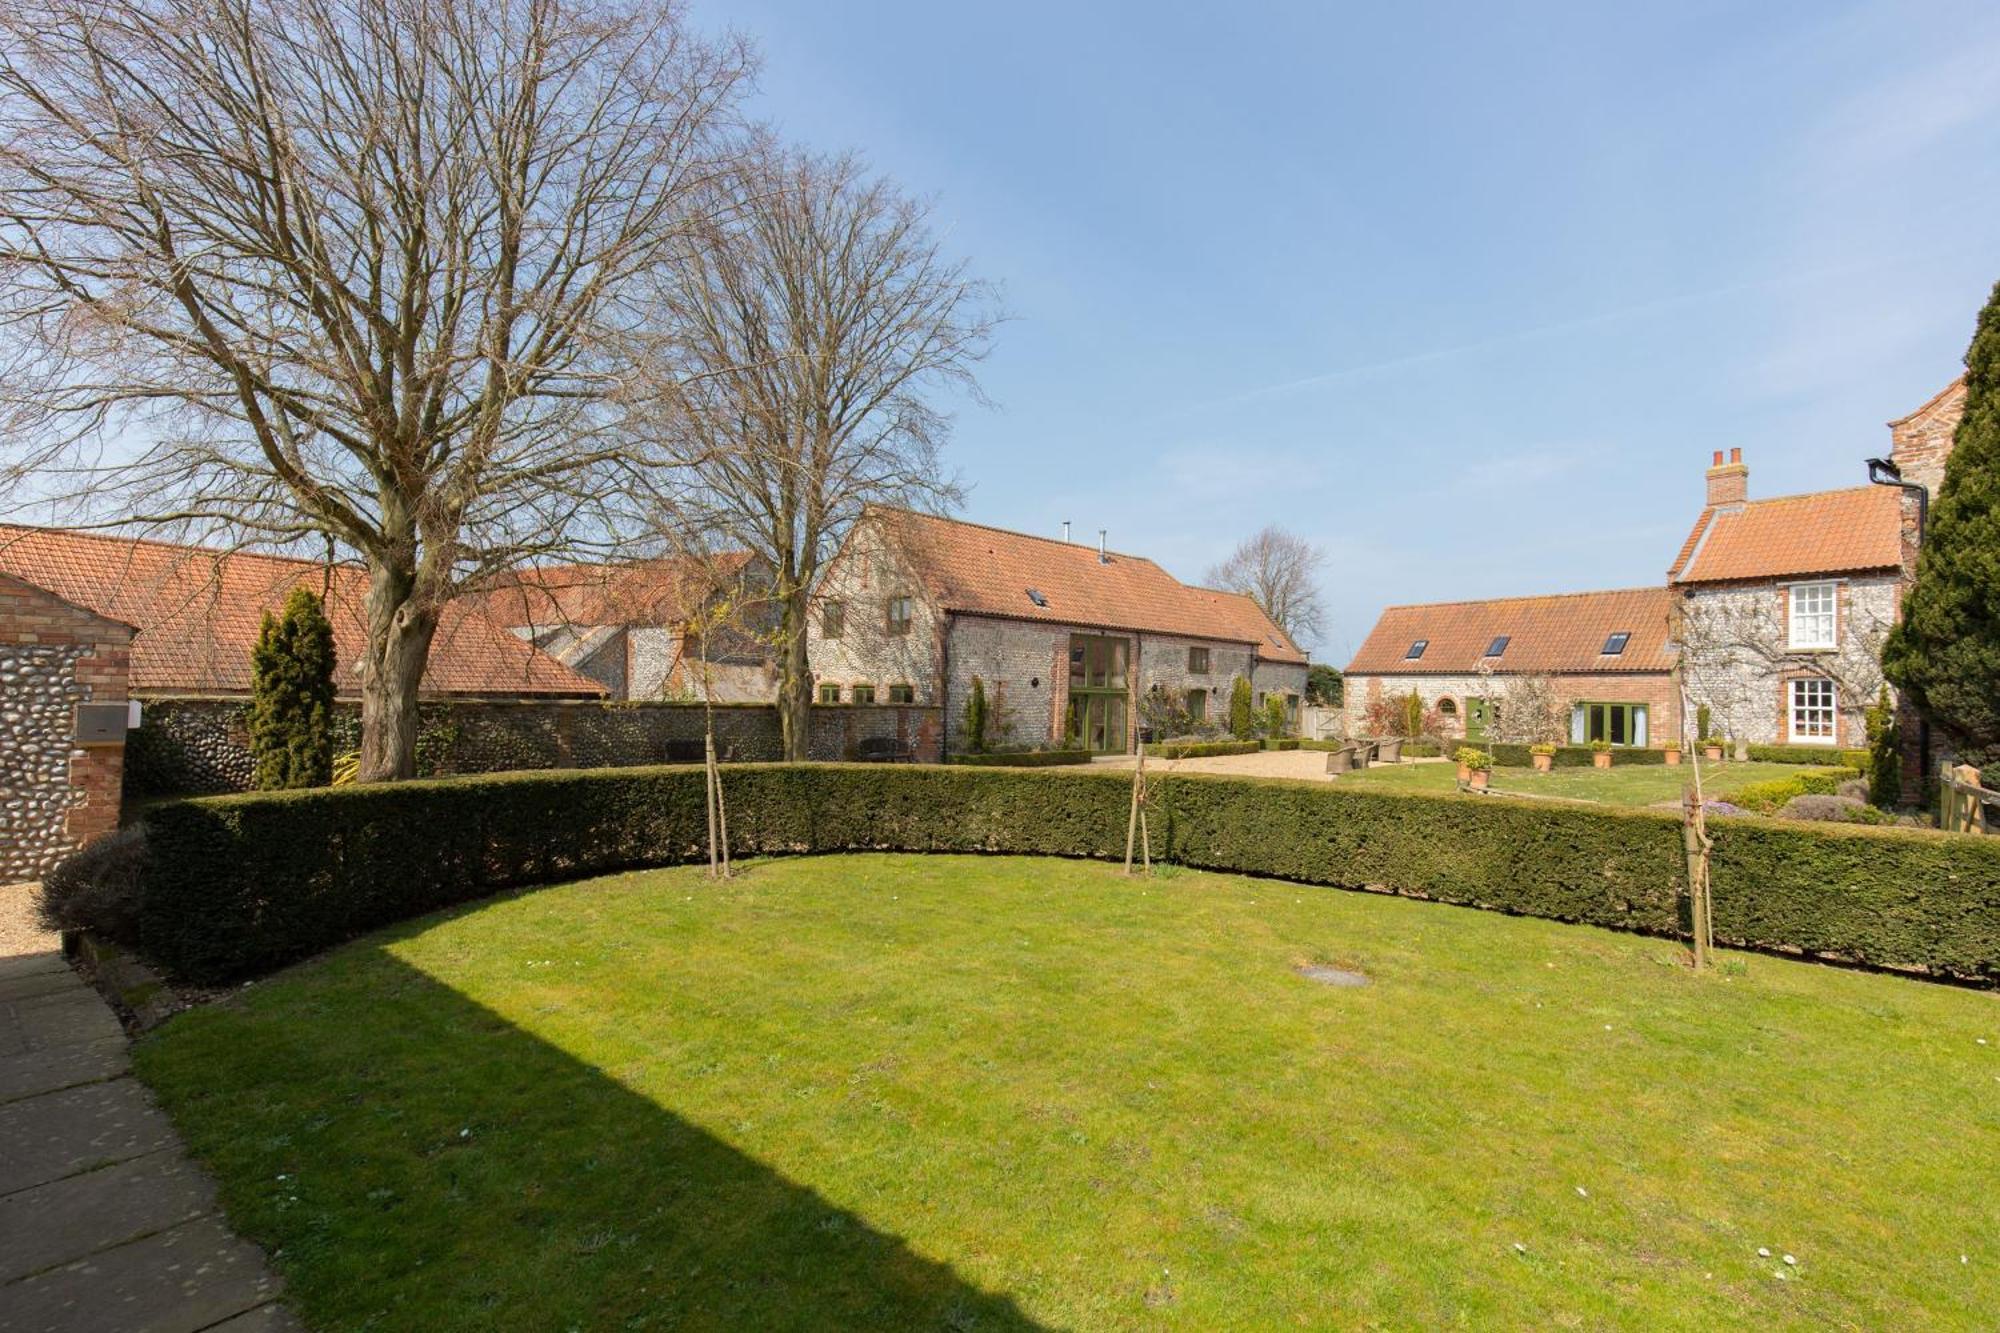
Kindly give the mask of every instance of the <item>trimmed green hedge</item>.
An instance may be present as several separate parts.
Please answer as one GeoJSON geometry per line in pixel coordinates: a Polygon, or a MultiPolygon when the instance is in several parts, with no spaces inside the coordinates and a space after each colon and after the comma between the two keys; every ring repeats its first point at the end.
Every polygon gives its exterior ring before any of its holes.
{"type": "Polygon", "coordinates": [[[1271,751],[1295,751],[1301,748],[1301,740],[1297,738],[1265,738],[1262,744],[1264,750],[1271,751]]]}
{"type": "MultiPolygon", "coordinates": [[[[151,856],[139,907],[138,947],[182,979],[214,983],[258,974],[368,930],[512,887],[701,859],[704,833],[703,774],[679,767],[525,773],[191,800],[156,806],[146,816],[151,856]]],[[[1157,786],[1152,821],[1155,857],[1201,868],[1388,892],[1659,935],[1681,933],[1684,872],[1680,822],[1670,815],[1581,804],[1387,793],[1322,784],[1178,774],[1157,786]]],[[[1715,930],[1723,941],[1988,980],[2000,979],[2000,840],[1914,831],[1715,818],[1715,930]]],[[[1131,789],[1129,774],[930,766],[926,765],[744,765],[726,771],[732,841],[738,855],[879,850],[1122,856],[1131,789]]]]}
{"type": "Polygon", "coordinates": [[[1041,751],[988,752],[977,754],[960,754],[951,756],[945,761],[950,764],[979,767],[1043,767],[1088,764],[1094,759],[1092,752],[1085,750],[1051,750],[1041,751]]]}
{"type": "Polygon", "coordinates": [[[1205,758],[1258,753],[1264,745],[1259,740],[1232,741],[1164,741],[1148,743],[1145,748],[1148,756],[1167,758],[1205,758]]]}
{"type": "MultiPolygon", "coordinates": [[[[1858,772],[1865,771],[1869,763],[1869,753],[1866,749],[1833,751],[1825,747],[1751,744],[1746,748],[1751,761],[1818,766],[1842,766],[1854,768],[1858,772]]],[[[1733,753],[1733,745],[1727,749],[1733,753]]]]}
{"type": "MultiPolygon", "coordinates": [[[[1503,767],[1532,767],[1532,746],[1525,744],[1480,742],[1475,748],[1482,748],[1492,755],[1494,764],[1503,767]]],[[[1665,750],[1639,747],[1622,748],[1614,747],[1610,752],[1613,756],[1613,766],[1650,765],[1665,765],[1665,750]]],[[[1553,757],[1553,765],[1559,767],[1588,767],[1593,765],[1595,752],[1589,746],[1558,746],[1553,757]]]]}

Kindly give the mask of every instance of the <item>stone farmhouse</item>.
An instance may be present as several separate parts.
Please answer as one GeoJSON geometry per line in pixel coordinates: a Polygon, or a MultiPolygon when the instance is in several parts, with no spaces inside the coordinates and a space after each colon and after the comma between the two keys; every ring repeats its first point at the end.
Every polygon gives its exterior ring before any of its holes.
{"type": "MultiPolygon", "coordinates": [[[[1884,687],[1879,654],[1914,572],[1922,512],[1940,483],[1966,395],[1962,377],[1909,415],[1892,422],[1889,459],[1870,461],[1888,482],[1806,494],[1752,500],[1741,449],[1712,453],[1703,506],[1659,588],[1389,608],[1348,667],[1346,726],[1363,731],[1370,701],[1414,690],[1439,713],[1450,734],[1481,738],[1509,679],[1542,676],[1571,703],[1569,740],[1637,747],[1690,740],[1704,708],[1712,732],[1742,743],[1857,747],[1865,743],[1865,713],[1884,687]],[[1682,667],[1689,716],[1671,673],[1682,667]]],[[[1928,766],[1927,738],[1905,709],[1900,717],[1911,776],[1928,766]]]]}
{"type": "Polygon", "coordinates": [[[1486,740],[1516,680],[1547,676],[1570,706],[1567,737],[1576,744],[1602,739],[1617,745],[1656,745],[1680,737],[1680,714],[1671,673],[1674,659],[1669,637],[1670,590],[1660,587],[1393,607],[1386,609],[1347,667],[1346,704],[1350,733],[1366,732],[1368,709],[1386,696],[1405,696],[1414,691],[1450,733],[1474,740],[1486,740]]]}
{"type": "Polygon", "coordinates": [[[975,677],[981,680],[994,717],[989,744],[1019,746],[1077,745],[1099,753],[1128,753],[1137,745],[1143,696],[1172,693],[1196,718],[1222,719],[1236,678],[1249,680],[1259,707],[1276,695],[1296,718],[1306,679],[1307,657],[1247,596],[1187,585],[1144,557],[887,507],[871,507],[853,527],[817,588],[809,630],[809,656],[818,704],[941,703],[947,752],[963,751],[963,713],[975,677]]]}
{"type": "Polygon", "coordinates": [[[777,669],[770,644],[775,609],[765,568],[745,552],[726,552],[705,560],[689,556],[612,565],[574,564],[526,568],[477,600],[486,616],[578,673],[600,684],[613,699],[770,703],[776,700],[777,669]]]}

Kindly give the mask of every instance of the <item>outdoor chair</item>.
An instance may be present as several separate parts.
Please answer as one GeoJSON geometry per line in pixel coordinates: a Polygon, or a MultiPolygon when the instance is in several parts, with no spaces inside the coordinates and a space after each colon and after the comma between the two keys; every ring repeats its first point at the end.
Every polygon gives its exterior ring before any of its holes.
{"type": "Polygon", "coordinates": [[[908,741],[895,737],[865,737],[857,743],[855,751],[856,759],[861,762],[914,762],[915,757],[914,748],[908,741]]]}

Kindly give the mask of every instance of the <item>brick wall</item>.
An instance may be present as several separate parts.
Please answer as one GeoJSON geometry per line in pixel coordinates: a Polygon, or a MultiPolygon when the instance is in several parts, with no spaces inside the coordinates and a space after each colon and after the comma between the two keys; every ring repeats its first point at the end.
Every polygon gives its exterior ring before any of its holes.
{"type": "Polygon", "coordinates": [[[1964,413],[1967,389],[1961,381],[1911,416],[1891,424],[1892,456],[1905,479],[1928,487],[1934,502],[1958,424],[1964,413]]]}
{"type": "MultiPolygon", "coordinates": [[[[698,704],[580,700],[432,700],[421,703],[417,766],[424,775],[550,768],[631,766],[664,762],[670,742],[699,741],[704,734],[704,709],[698,704]]],[[[131,761],[126,791],[134,796],[215,794],[248,789],[255,769],[249,751],[246,702],[240,698],[179,698],[147,699],[142,726],[130,736],[131,761]]],[[[910,741],[921,760],[937,760],[940,717],[935,707],[814,708],[808,751],[814,759],[839,760],[854,758],[856,742],[866,736],[894,736],[910,741]]],[[[775,761],[781,757],[781,731],[774,704],[716,706],[716,740],[726,760],[775,761]]],[[[336,706],[336,746],[346,749],[358,746],[359,724],[357,706],[347,701],[336,706]]]]}
{"type": "Polygon", "coordinates": [[[67,852],[118,826],[124,750],[119,744],[79,746],[74,743],[76,706],[83,702],[117,702],[125,699],[132,629],[78,608],[31,584],[0,575],[0,884],[38,877],[67,852]]]}

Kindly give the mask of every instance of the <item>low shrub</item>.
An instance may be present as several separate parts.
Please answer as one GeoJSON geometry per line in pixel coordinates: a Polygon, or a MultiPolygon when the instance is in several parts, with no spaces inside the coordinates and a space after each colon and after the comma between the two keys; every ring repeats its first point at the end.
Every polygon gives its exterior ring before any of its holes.
{"type": "Polygon", "coordinates": [[[1467,746],[1461,746],[1456,749],[1453,756],[1456,763],[1465,768],[1476,770],[1490,769],[1492,765],[1492,756],[1484,750],[1467,746]]]}
{"type": "Polygon", "coordinates": [[[1747,784],[1732,793],[1731,799],[1743,808],[1766,814],[1775,813],[1795,798],[1806,795],[1837,797],[1840,782],[1857,777],[1857,770],[1842,767],[1805,770],[1796,775],[1747,784]]]}
{"type": "MultiPolygon", "coordinates": [[[[263,972],[358,933],[508,888],[699,859],[705,829],[702,773],[686,766],[511,774],[202,799],[155,806],[146,815],[150,855],[139,903],[139,948],[187,980],[224,981],[263,972]]],[[[1656,934],[1681,934],[1686,870],[1677,816],[1584,804],[1393,793],[1329,784],[1178,775],[1161,779],[1151,805],[1155,858],[1197,868],[1380,891],[1656,934]]],[[[1906,830],[1721,818],[1712,821],[1715,930],[1720,941],[1988,980],[2000,979],[2000,840],[1906,830]]],[[[1131,791],[1129,774],[933,765],[744,765],[727,771],[732,842],[738,855],[889,850],[1122,857],[1131,791]]]]}
{"type": "Polygon", "coordinates": [[[1094,755],[1088,750],[1066,749],[1060,750],[1017,751],[990,751],[982,753],[952,755],[945,761],[954,765],[994,767],[1045,767],[1092,763],[1094,755]]]}
{"type": "Polygon", "coordinates": [[[1408,758],[1435,758],[1443,755],[1443,746],[1441,742],[1425,740],[1408,740],[1403,743],[1402,756],[1408,758]]]}
{"type": "Polygon", "coordinates": [[[1778,817],[1786,819],[1867,824],[1885,824],[1893,822],[1893,816],[1874,808],[1862,799],[1843,795],[1805,794],[1791,798],[1777,811],[1778,817]]]}
{"type": "Polygon", "coordinates": [[[1170,739],[1147,744],[1145,748],[1148,757],[1175,758],[1196,758],[1217,757],[1257,753],[1263,748],[1263,743],[1256,740],[1223,740],[1219,741],[1170,739]]]}
{"type": "MultiPolygon", "coordinates": [[[[1529,768],[1537,745],[1493,742],[1485,744],[1497,766],[1529,768]]],[[[1558,745],[1553,748],[1553,765],[1557,767],[1592,767],[1595,750],[1588,745],[1558,745]]],[[[1665,750],[1635,747],[1622,748],[1613,747],[1616,766],[1665,764],[1665,750]]],[[[1406,745],[1405,754],[1411,753],[1406,745]]]]}
{"type": "Polygon", "coordinates": [[[1301,749],[1302,741],[1298,738],[1275,737],[1266,737],[1263,743],[1263,749],[1271,751],[1293,751],[1301,749]]]}
{"type": "Polygon", "coordinates": [[[54,931],[83,930],[129,946],[138,943],[142,888],[147,864],[147,842],[144,825],[130,825],[98,838],[56,864],[42,879],[36,910],[43,927],[54,931]]]}

